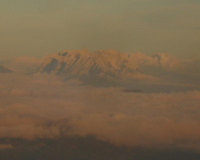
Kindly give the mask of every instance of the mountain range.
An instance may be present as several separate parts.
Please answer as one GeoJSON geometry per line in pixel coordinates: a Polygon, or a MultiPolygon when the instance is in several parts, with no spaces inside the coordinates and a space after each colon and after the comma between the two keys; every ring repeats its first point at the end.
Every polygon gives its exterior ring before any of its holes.
{"type": "Polygon", "coordinates": [[[140,68],[132,61],[131,54],[127,53],[122,53],[111,50],[103,51],[90,52],[86,49],[81,50],[65,51],[61,53],[52,54],[46,57],[39,69],[40,72],[43,73],[53,74],[63,76],[68,79],[77,78],[85,82],[98,82],[96,81],[103,82],[111,82],[125,78],[131,79],[135,74],[141,74],[140,68]]]}

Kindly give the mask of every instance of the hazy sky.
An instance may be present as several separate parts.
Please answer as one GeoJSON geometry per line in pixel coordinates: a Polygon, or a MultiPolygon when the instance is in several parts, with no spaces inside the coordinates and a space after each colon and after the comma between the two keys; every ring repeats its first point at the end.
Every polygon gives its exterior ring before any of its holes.
{"type": "Polygon", "coordinates": [[[56,0],[11,0],[7,1],[3,0],[0,6],[0,18],[1,22],[0,31],[0,57],[8,57],[26,55],[40,57],[47,53],[58,52],[68,49],[78,49],[87,48],[91,51],[102,49],[114,49],[123,52],[135,52],[139,51],[148,55],[158,52],[167,52],[171,55],[175,55],[181,58],[200,58],[199,54],[200,48],[199,41],[200,43],[200,1],[196,0],[125,0],[121,1],[113,0],[103,0],[99,1],[95,0],[56,0]]]}

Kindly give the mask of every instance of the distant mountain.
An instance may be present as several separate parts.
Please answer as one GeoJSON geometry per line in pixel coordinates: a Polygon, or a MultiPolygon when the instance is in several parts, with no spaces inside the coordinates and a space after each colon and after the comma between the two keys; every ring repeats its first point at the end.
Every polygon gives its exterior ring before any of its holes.
{"type": "Polygon", "coordinates": [[[13,72],[13,71],[9,69],[4,67],[5,66],[0,66],[0,73],[9,73],[13,72]]]}
{"type": "Polygon", "coordinates": [[[60,53],[48,55],[39,69],[40,72],[45,73],[59,75],[64,76],[67,78],[76,78],[86,81],[84,80],[95,81],[100,81],[104,80],[106,81],[110,81],[110,82],[117,79],[130,78],[134,75],[141,72],[139,68],[130,58],[130,54],[126,53],[121,53],[111,50],[104,51],[90,52],[86,49],[81,50],[67,51],[60,53]]]}

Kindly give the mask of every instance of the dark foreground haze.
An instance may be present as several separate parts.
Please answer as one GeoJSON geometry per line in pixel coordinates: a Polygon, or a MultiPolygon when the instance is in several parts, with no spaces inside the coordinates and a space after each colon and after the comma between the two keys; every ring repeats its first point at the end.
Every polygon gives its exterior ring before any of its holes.
{"type": "Polygon", "coordinates": [[[88,136],[84,138],[76,137],[69,137],[53,139],[38,139],[30,141],[19,139],[0,139],[0,143],[12,143],[14,147],[13,149],[7,149],[0,151],[1,160],[53,160],[57,159],[62,160],[118,160],[134,160],[132,159],[141,160],[174,160],[180,159],[183,160],[196,160],[200,158],[200,153],[189,150],[169,149],[165,150],[153,148],[143,148],[139,147],[131,148],[120,146],[116,146],[105,141],[97,140],[92,136],[88,136]]]}

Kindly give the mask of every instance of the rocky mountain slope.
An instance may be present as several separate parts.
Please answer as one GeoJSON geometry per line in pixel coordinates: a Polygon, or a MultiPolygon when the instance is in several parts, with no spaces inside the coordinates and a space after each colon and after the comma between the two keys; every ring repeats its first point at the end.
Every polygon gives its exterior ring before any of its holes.
{"type": "Polygon", "coordinates": [[[141,73],[141,72],[138,66],[131,60],[130,55],[131,54],[125,53],[121,53],[111,50],[104,51],[90,52],[86,49],[82,49],[84,50],[75,51],[77,50],[71,51],[67,51],[60,53],[48,55],[39,69],[39,71],[43,73],[54,74],[64,76],[67,78],[92,79],[96,78],[97,79],[101,78],[106,80],[109,81],[126,77],[127,78],[131,78],[133,75],[141,73]]]}
{"type": "Polygon", "coordinates": [[[9,69],[4,67],[5,66],[0,66],[0,73],[9,73],[13,72],[13,71],[9,69]]]}

